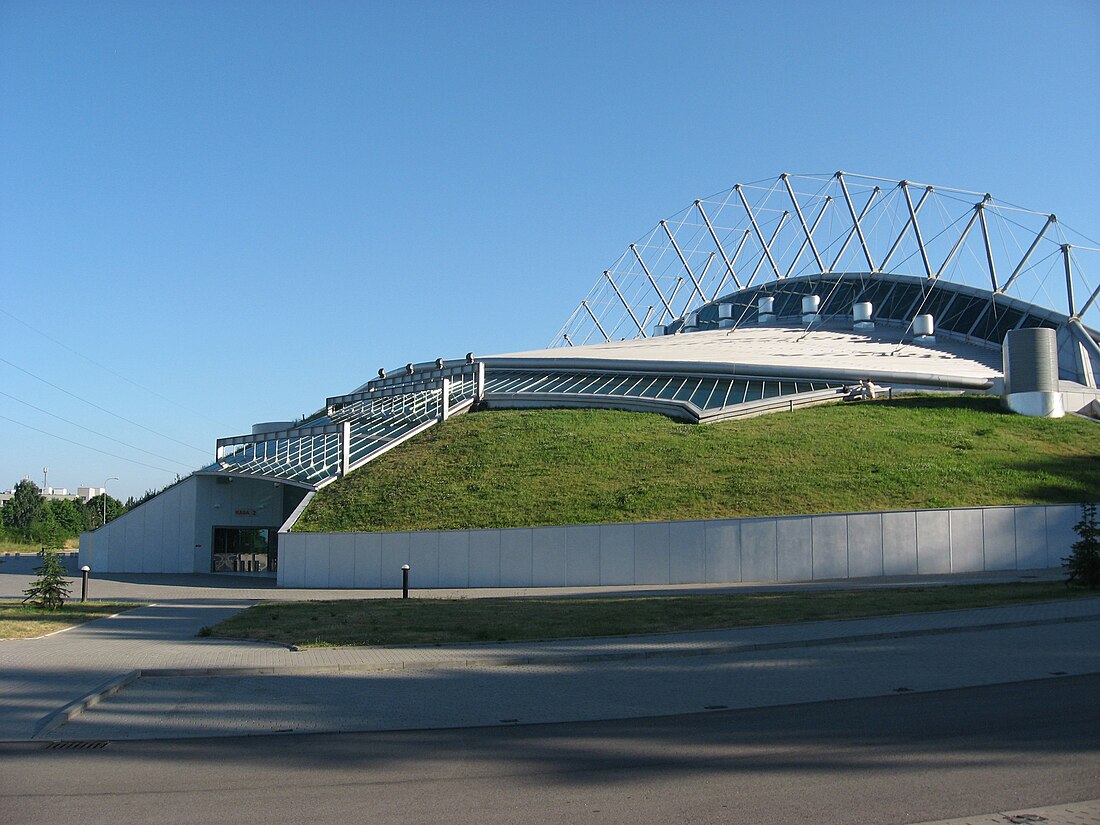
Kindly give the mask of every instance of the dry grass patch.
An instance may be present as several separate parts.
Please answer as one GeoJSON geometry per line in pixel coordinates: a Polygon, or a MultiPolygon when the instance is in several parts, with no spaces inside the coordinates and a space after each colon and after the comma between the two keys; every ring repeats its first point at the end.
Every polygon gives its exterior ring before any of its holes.
{"type": "Polygon", "coordinates": [[[15,602],[0,602],[0,639],[20,639],[36,637],[111,615],[143,605],[132,603],[100,602],[91,601],[83,603],[77,602],[67,602],[60,610],[45,610],[15,602]]]}

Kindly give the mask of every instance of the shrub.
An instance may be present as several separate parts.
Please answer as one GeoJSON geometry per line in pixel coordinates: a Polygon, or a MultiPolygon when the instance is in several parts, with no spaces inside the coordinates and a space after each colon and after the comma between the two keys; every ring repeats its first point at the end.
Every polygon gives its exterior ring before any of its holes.
{"type": "Polygon", "coordinates": [[[38,554],[42,563],[34,571],[38,577],[24,593],[23,604],[29,602],[43,609],[59,610],[69,596],[69,584],[58,554],[43,548],[38,554]]]}
{"type": "Polygon", "coordinates": [[[1063,566],[1068,576],[1068,583],[1079,583],[1091,589],[1100,588],[1100,526],[1097,519],[1097,508],[1095,504],[1084,504],[1082,508],[1082,518],[1073,528],[1080,538],[1071,547],[1072,551],[1071,555],[1063,559],[1063,566]]]}

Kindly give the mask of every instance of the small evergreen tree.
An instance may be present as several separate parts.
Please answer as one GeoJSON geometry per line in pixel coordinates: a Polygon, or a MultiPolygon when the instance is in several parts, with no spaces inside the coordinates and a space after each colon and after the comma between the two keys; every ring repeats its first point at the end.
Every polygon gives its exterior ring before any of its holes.
{"type": "Polygon", "coordinates": [[[38,577],[24,593],[23,604],[29,602],[43,609],[59,610],[69,596],[69,582],[65,577],[66,573],[57,553],[44,549],[38,553],[42,563],[34,572],[38,577]]]}
{"type": "Polygon", "coordinates": [[[1072,551],[1071,555],[1063,559],[1063,567],[1067,573],[1069,583],[1077,582],[1091,589],[1100,588],[1100,524],[1097,519],[1097,508],[1095,504],[1084,504],[1082,508],[1082,518],[1073,528],[1080,538],[1071,547],[1072,551]]]}

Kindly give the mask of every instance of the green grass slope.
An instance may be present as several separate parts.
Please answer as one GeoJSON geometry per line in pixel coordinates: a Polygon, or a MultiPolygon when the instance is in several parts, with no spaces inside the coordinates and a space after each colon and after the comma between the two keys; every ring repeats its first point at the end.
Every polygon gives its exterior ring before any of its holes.
{"type": "Polygon", "coordinates": [[[463,415],[439,425],[319,492],[294,529],[302,531],[377,531],[532,526],[1006,504],[1081,502],[1100,499],[1100,425],[1072,417],[1052,421],[1002,413],[997,398],[930,396],[820,407],[713,425],[683,425],[660,415],[596,410],[502,410],[463,415]]]}

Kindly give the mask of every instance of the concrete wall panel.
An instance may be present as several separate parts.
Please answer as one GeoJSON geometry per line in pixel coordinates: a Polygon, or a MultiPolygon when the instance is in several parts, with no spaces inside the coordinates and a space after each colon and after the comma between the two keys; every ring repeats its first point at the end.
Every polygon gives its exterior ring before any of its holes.
{"type": "Polygon", "coordinates": [[[777,519],[748,519],[741,521],[740,539],[741,551],[741,570],[742,582],[768,582],[777,581],[777,519]]]}
{"type": "Polygon", "coordinates": [[[545,527],[532,530],[532,586],[538,587],[559,585],[567,580],[567,527],[545,527]]]}
{"type": "Polygon", "coordinates": [[[332,534],[308,533],[305,536],[305,553],[307,561],[304,574],[303,586],[307,588],[325,588],[329,586],[330,551],[332,534]]]}
{"type": "Polygon", "coordinates": [[[401,588],[403,583],[402,568],[403,564],[410,564],[410,534],[406,532],[382,533],[381,554],[381,587],[386,588],[401,588]]]}
{"type": "Polygon", "coordinates": [[[597,525],[579,525],[566,527],[566,585],[573,586],[598,585],[600,581],[599,544],[601,528],[597,525]]]}
{"type": "Polygon", "coordinates": [[[634,525],[632,554],[634,573],[633,584],[668,584],[670,580],[670,525],[667,521],[660,523],[642,523],[634,525]]]}
{"type": "Polygon", "coordinates": [[[939,574],[951,572],[951,555],[949,513],[945,510],[928,510],[916,512],[917,552],[917,573],[922,574],[939,574]]]}
{"type": "Polygon", "coordinates": [[[985,570],[984,551],[983,514],[981,509],[961,509],[949,511],[949,529],[950,535],[952,572],[980,572],[985,570]]]}
{"type": "Polygon", "coordinates": [[[741,558],[741,524],[739,520],[704,521],[705,538],[704,581],[708,583],[738,582],[742,581],[741,558]]]}
{"type": "Polygon", "coordinates": [[[917,573],[916,535],[916,526],[915,513],[911,511],[887,512],[882,513],[883,575],[909,575],[917,573]]]}
{"type": "Polygon", "coordinates": [[[848,559],[849,575],[854,578],[883,576],[883,568],[882,517],[880,513],[862,513],[847,515],[848,559]]]}
{"type": "Polygon", "coordinates": [[[612,525],[599,525],[599,582],[603,585],[627,585],[635,583],[635,524],[614,524],[612,525]]]}
{"type": "Polygon", "coordinates": [[[1016,540],[1016,568],[1021,570],[1042,568],[1046,566],[1047,550],[1047,533],[1045,508],[1027,507],[1014,508],[1014,516],[1016,540]]]}
{"type": "Polygon", "coordinates": [[[500,531],[500,575],[501,587],[531,587],[533,580],[532,529],[508,529],[500,531]]]}
{"type": "Polygon", "coordinates": [[[354,586],[355,578],[355,534],[351,533],[330,534],[329,549],[328,580],[327,586],[331,588],[348,588],[354,586]]]}
{"type": "Polygon", "coordinates": [[[490,529],[471,531],[470,542],[470,587],[499,587],[501,579],[500,573],[501,563],[500,538],[500,530],[490,529]]]}
{"type": "Polygon", "coordinates": [[[779,518],[776,522],[777,561],[777,577],[779,581],[810,581],[813,577],[813,554],[812,521],[810,517],[779,518]]]}
{"type": "Polygon", "coordinates": [[[812,516],[813,579],[828,579],[847,578],[849,574],[848,539],[848,518],[843,515],[812,516]]]}
{"type": "Polygon", "coordinates": [[[354,550],[355,554],[354,571],[354,587],[364,589],[380,588],[381,582],[382,535],[377,533],[355,533],[354,538],[354,550]]]}
{"type": "Polygon", "coordinates": [[[698,583],[706,580],[706,568],[705,564],[707,529],[708,522],[704,521],[668,522],[667,552],[654,558],[655,569],[651,578],[647,568],[650,563],[645,552],[640,553],[644,560],[639,561],[639,583],[665,583],[657,577],[662,563],[667,565],[667,582],[671,584],[698,583]]]}
{"type": "Polygon", "coordinates": [[[439,582],[441,587],[456,587],[461,588],[468,587],[470,582],[469,563],[469,553],[470,533],[466,531],[445,531],[440,533],[439,544],[439,582]]]}
{"type": "Polygon", "coordinates": [[[985,551],[985,569],[989,571],[1010,570],[1016,568],[1015,524],[1014,508],[985,508],[983,512],[983,539],[985,551]]]}
{"type": "Polygon", "coordinates": [[[281,537],[280,555],[277,581],[280,586],[299,588],[304,586],[307,562],[306,553],[306,537],[310,534],[302,533],[289,533],[281,537]]]}
{"type": "Polygon", "coordinates": [[[410,588],[435,588],[439,586],[440,576],[439,532],[421,531],[410,534],[409,564],[410,568],[410,588]]]}

